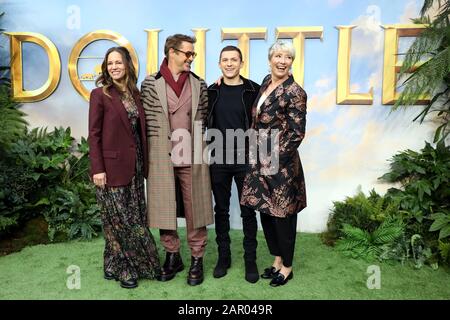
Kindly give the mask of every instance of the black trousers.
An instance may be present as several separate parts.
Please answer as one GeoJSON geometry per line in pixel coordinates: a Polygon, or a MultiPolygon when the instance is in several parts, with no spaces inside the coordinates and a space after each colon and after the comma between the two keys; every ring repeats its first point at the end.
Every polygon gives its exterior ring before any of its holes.
{"type": "Polygon", "coordinates": [[[268,247],[271,254],[275,256],[281,256],[284,267],[291,267],[295,248],[297,219],[297,214],[290,215],[285,218],[274,217],[267,214],[261,213],[261,222],[268,247]]]}
{"type": "MultiPolygon", "coordinates": [[[[248,171],[249,166],[244,164],[212,164],[210,167],[211,181],[215,204],[214,208],[215,214],[215,222],[216,240],[218,247],[219,257],[227,258],[232,256],[230,248],[231,240],[229,235],[230,225],[229,213],[232,183],[233,177],[237,187],[239,200],[241,197],[244,179],[248,171]]],[[[256,237],[257,233],[257,225],[256,214],[253,209],[240,205],[244,237],[243,244],[245,261],[256,261],[256,257],[257,241],[256,237]]]]}

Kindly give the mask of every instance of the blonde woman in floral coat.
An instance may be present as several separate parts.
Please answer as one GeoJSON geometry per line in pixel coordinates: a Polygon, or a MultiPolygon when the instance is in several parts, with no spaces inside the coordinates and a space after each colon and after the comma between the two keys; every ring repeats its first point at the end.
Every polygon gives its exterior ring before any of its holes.
{"type": "Polygon", "coordinates": [[[260,147],[258,155],[250,150],[250,159],[255,159],[250,172],[246,177],[240,203],[259,211],[261,215],[261,221],[269,251],[275,258],[271,267],[265,269],[261,277],[267,279],[271,279],[270,285],[275,287],[286,284],[293,277],[292,264],[295,246],[297,219],[297,213],[306,207],[306,197],[304,176],[299,154],[297,150],[305,134],[307,94],[294,80],[290,72],[295,55],[295,51],[291,43],[278,41],[269,48],[269,61],[271,73],[263,81],[259,95],[256,99],[256,104],[253,108],[254,123],[253,128],[258,132],[258,148],[267,137],[269,147],[271,145],[270,140],[277,141],[268,155],[272,157],[272,162],[265,161],[260,152],[260,147]],[[274,159],[277,159],[278,167],[274,167],[274,159]]]}

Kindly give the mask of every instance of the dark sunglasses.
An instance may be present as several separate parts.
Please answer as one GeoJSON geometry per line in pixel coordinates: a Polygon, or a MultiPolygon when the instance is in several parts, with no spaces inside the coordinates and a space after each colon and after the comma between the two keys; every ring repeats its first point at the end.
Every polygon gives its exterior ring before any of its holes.
{"type": "Polygon", "coordinates": [[[191,57],[194,59],[197,55],[197,53],[196,52],[186,51],[187,52],[174,48],[173,49],[173,50],[178,51],[184,53],[187,59],[189,59],[191,57]]]}

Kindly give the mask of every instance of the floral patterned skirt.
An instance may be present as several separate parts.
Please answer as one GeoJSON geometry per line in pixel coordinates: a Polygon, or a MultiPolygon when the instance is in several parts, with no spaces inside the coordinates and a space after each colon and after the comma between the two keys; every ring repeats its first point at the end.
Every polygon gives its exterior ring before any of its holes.
{"type": "Polygon", "coordinates": [[[104,262],[104,271],[111,273],[119,280],[123,281],[142,278],[153,279],[160,273],[160,263],[157,249],[155,241],[147,225],[147,217],[143,174],[138,169],[138,172],[129,185],[121,187],[105,187],[104,189],[97,187],[97,199],[102,211],[102,220],[105,239],[104,262]]]}

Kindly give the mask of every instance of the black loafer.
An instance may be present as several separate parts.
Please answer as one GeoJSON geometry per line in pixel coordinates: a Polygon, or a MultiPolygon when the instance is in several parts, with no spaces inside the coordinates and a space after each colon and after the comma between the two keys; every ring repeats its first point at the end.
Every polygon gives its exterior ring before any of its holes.
{"type": "Polygon", "coordinates": [[[118,280],[115,275],[109,272],[105,271],[104,274],[104,279],[109,280],[116,280],[116,281],[118,280]]]}
{"type": "Polygon", "coordinates": [[[261,278],[266,279],[272,279],[277,276],[280,270],[276,270],[275,267],[271,266],[273,267],[266,268],[265,267],[264,272],[265,273],[261,274],[261,278]]]}
{"type": "Polygon", "coordinates": [[[130,289],[138,287],[138,283],[136,279],[129,279],[131,280],[120,281],[120,286],[123,288],[130,289]]]}
{"type": "Polygon", "coordinates": [[[293,273],[291,270],[291,272],[285,279],[285,277],[282,273],[278,273],[278,275],[271,280],[270,285],[273,287],[281,286],[286,284],[287,282],[293,278],[293,273]]]}

